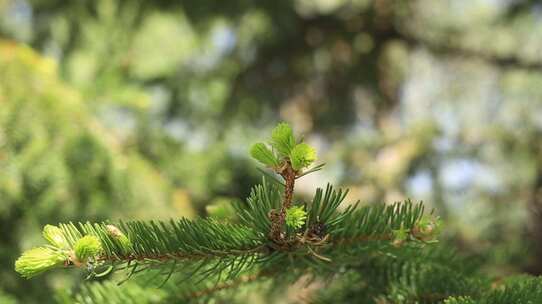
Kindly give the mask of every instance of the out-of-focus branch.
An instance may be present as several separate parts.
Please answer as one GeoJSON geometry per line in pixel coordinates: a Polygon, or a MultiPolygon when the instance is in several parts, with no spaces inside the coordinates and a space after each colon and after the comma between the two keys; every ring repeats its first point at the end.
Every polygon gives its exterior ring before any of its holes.
{"type": "Polygon", "coordinates": [[[432,41],[426,38],[406,30],[397,30],[398,37],[405,42],[411,47],[422,47],[437,55],[463,58],[481,60],[501,68],[508,69],[512,68],[528,70],[538,72],[542,72],[542,61],[525,60],[516,55],[500,55],[493,53],[490,51],[481,51],[467,48],[469,47],[456,46],[447,42],[432,41]]]}

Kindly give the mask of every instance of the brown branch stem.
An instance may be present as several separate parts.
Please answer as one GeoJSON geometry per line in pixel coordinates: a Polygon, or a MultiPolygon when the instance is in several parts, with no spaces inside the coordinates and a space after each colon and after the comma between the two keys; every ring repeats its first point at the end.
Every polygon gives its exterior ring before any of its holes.
{"type": "Polygon", "coordinates": [[[269,215],[271,220],[272,225],[270,233],[270,237],[274,242],[279,244],[284,243],[284,238],[283,229],[285,222],[286,213],[287,209],[291,207],[292,203],[294,189],[296,176],[297,172],[292,168],[290,161],[286,161],[284,165],[278,173],[284,178],[285,182],[285,187],[283,199],[280,211],[272,210],[269,215]]]}
{"type": "Polygon", "coordinates": [[[257,247],[237,250],[233,250],[224,252],[217,251],[209,254],[188,254],[175,252],[171,253],[140,254],[131,253],[126,255],[119,255],[109,256],[103,255],[97,258],[98,261],[120,262],[143,261],[155,260],[158,261],[166,261],[174,259],[181,260],[193,260],[206,259],[210,257],[219,257],[236,256],[249,254],[254,253],[265,253],[267,250],[265,246],[261,245],[257,247]]]}

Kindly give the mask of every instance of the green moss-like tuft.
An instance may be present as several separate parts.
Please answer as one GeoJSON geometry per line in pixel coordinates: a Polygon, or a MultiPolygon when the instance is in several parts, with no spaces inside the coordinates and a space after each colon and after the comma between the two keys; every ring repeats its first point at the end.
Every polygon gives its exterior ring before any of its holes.
{"type": "Polygon", "coordinates": [[[29,279],[41,273],[62,265],[69,258],[66,254],[59,250],[48,247],[36,247],[25,252],[19,257],[15,263],[15,270],[23,277],[29,279]]]}
{"type": "Polygon", "coordinates": [[[286,224],[290,227],[297,229],[301,228],[305,223],[307,216],[307,214],[303,206],[294,206],[286,210],[286,224]]]}
{"type": "Polygon", "coordinates": [[[74,248],[75,255],[80,262],[85,262],[88,258],[98,256],[103,250],[100,240],[96,236],[88,235],[81,238],[75,243],[74,248]]]}

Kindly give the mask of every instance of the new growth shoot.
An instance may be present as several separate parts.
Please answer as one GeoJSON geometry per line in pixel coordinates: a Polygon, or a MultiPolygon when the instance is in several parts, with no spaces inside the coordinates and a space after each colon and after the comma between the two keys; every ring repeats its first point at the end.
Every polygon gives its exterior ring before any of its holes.
{"type": "Polygon", "coordinates": [[[111,272],[124,271],[130,276],[148,269],[155,269],[170,276],[177,271],[188,271],[190,278],[195,273],[205,278],[214,276],[230,279],[245,271],[252,276],[254,272],[273,273],[277,266],[284,267],[285,263],[326,268],[322,264],[334,263],[336,267],[373,252],[394,251],[399,247],[434,242],[440,227],[438,219],[424,213],[424,205],[408,202],[389,205],[379,204],[360,207],[357,203],[339,208],[348,191],[335,190],[329,183],[325,189],[318,188],[311,200],[304,202],[294,198],[295,183],[298,178],[321,169],[324,164],[313,166],[316,159],[315,149],[294,135],[291,127],[285,123],[279,123],[266,143],[256,143],[250,149],[250,155],[281,178],[277,183],[283,186],[270,185],[265,181],[254,188],[246,203],[232,204],[232,208],[236,215],[236,221],[221,221],[213,217],[190,219],[183,218],[166,221],[135,221],[121,222],[114,226],[109,223],[90,223],[46,225],[43,230],[43,236],[48,243],[25,252],[15,263],[15,270],[26,278],[31,278],[48,270],[60,268],[74,268],[87,269],[91,277],[99,277],[111,272]]]}
{"type": "MultiPolygon", "coordinates": [[[[269,147],[264,143],[256,143],[251,147],[250,152],[252,157],[272,170],[284,179],[284,194],[280,210],[271,210],[269,216],[272,226],[269,236],[272,241],[279,245],[286,243],[285,224],[292,228],[298,229],[302,227],[306,217],[306,213],[302,207],[292,206],[294,188],[296,179],[306,174],[303,170],[307,168],[315,162],[316,158],[316,150],[309,145],[295,138],[291,127],[286,123],[279,123],[272,132],[269,142],[269,147]]],[[[313,172],[323,167],[318,166],[308,171],[313,172]]]]}

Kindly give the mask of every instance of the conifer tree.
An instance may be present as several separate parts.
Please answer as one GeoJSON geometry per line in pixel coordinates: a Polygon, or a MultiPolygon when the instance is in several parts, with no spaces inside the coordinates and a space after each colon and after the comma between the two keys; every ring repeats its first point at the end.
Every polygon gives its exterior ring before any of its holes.
{"type": "Polygon", "coordinates": [[[77,269],[96,281],[86,284],[76,291],[57,298],[60,303],[141,303],[204,302],[213,298],[231,302],[244,302],[239,296],[239,290],[256,290],[276,296],[288,288],[298,292],[297,300],[312,303],[436,303],[459,304],[482,303],[542,303],[542,279],[528,276],[513,277],[497,281],[482,274],[477,260],[463,257],[447,246],[436,241],[442,226],[437,215],[426,211],[423,204],[409,201],[391,204],[364,205],[345,201],[348,190],[336,189],[330,185],[316,190],[312,200],[303,201],[294,195],[296,181],[306,175],[322,169],[323,164],[315,165],[316,150],[296,136],[288,124],[280,123],[273,131],[268,142],[255,143],[250,149],[250,155],[266,167],[265,175],[260,185],[255,186],[246,201],[234,204],[233,213],[228,221],[211,217],[189,220],[184,218],[167,221],[139,221],[91,223],[65,223],[44,226],[43,236],[47,243],[24,252],[15,263],[15,270],[22,276],[29,279],[48,271],[64,268],[77,269]],[[300,281],[309,286],[301,289],[300,281]],[[103,282],[102,277],[112,277],[103,282]]]}

